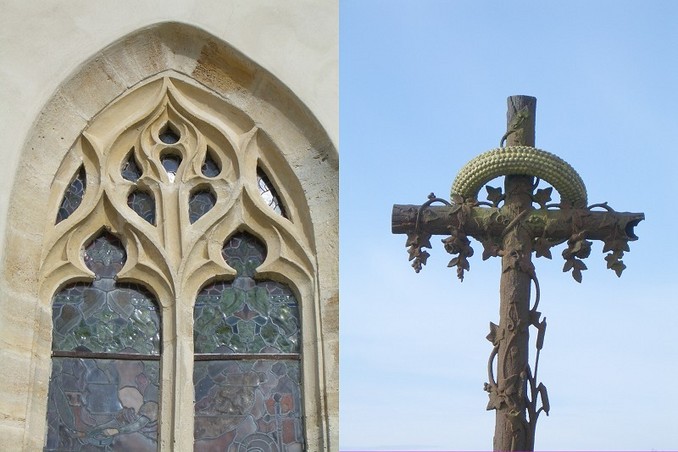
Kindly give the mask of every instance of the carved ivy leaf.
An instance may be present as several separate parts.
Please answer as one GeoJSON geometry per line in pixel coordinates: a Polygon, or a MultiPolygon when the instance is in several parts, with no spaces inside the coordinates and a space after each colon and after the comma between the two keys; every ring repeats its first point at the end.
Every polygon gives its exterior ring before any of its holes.
{"type": "Polygon", "coordinates": [[[489,395],[489,400],[487,405],[486,410],[494,410],[492,409],[500,410],[505,403],[504,396],[499,394],[496,387],[492,386],[488,389],[489,395]]]}
{"type": "Polygon", "coordinates": [[[625,251],[630,251],[629,245],[627,240],[619,239],[609,239],[604,242],[603,252],[614,251],[618,250],[625,251]]]}
{"type": "Polygon", "coordinates": [[[585,240],[578,240],[574,245],[571,250],[572,250],[572,254],[579,258],[583,259],[589,257],[591,252],[591,248],[592,242],[585,240]]]}
{"type": "Polygon", "coordinates": [[[552,255],[550,249],[552,245],[550,241],[545,238],[541,237],[536,239],[533,246],[537,257],[545,257],[552,260],[552,255]]]}
{"type": "Polygon", "coordinates": [[[408,248],[409,261],[413,261],[412,266],[417,274],[419,273],[423,267],[425,265],[430,254],[422,248],[431,248],[430,240],[431,235],[427,233],[418,233],[414,232],[408,234],[406,245],[408,248]]]}
{"type": "Polygon", "coordinates": [[[542,189],[537,190],[533,197],[534,201],[538,203],[542,208],[545,207],[548,202],[552,200],[551,196],[553,188],[549,186],[548,188],[542,189]]]}
{"type": "Polygon", "coordinates": [[[572,272],[572,276],[577,282],[581,283],[582,279],[582,270],[586,270],[587,268],[585,264],[581,261],[579,260],[575,260],[574,263],[574,268],[572,272]]]}
{"type": "Polygon", "coordinates": [[[568,259],[567,258],[563,268],[563,272],[567,272],[572,270],[572,276],[577,282],[581,283],[582,279],[582,271],[588,269],[584,262],[578,259],[572,257],[568,259]]]}
{"type": "Polygon", "coordinates": [[[499,255],[501,248],[498,244],[493,241],[488,239],[481,242],[484,248],[483,254],[482,255],[482,259],[485,260],[489,259],[491,257],[495,257],[499,255]]]}
{"type": "Polygon", "coordinates": [[[413,260],[412,266],[416,273],[419,273],[427,262],[427,260],[430,255],[428,252],[412,246],[409,250],[410,256],[410,260],[413,260]]]}
{"type": "Polygon", "coordinates": [[[492,322],[490,322],[490,332],[486,337],[493,345],[497,345],[498,343],[498,325],[497,325],[492,322]]]}
{"type": "Polygon", "coordinates": [[[426,233],[419,233],[413,232],[415,233],[408,233],[407,236],[406,246],[411,246],[415,245],[421,248],[423,247],[428,248],[432,248],[430,241],[431,235],[426,233]]]}
{"type": "Polygon", "coordinates": [[[534,278],[536,277],[535,268],[528,255],[522,255],[518,262],[520,270],[534,278]]]}
{"type": "Polygon", "coordinates": [[[626,269],[626,266],[621,259],[623,255],[623,251],[617,250],[604,257],[607,262],[607,268],[612,269],[616,273],[618,277],[621,277],[622,272],[626,269]]]}
{"type": "Polygon", "coordinates": [[[626,269],[626,265],[622,262],[620,261],[612,266],[611,269],[614,270],[617,276],[620,277],[625,269],[626,269]]]}
{"type": "Polygon", "coordinates": [[[488,186],[484,187],[486,188],[488,194],[486,198],[496,206],[501,202],[504,198],[502,194],[502,189],[488,186]]]}

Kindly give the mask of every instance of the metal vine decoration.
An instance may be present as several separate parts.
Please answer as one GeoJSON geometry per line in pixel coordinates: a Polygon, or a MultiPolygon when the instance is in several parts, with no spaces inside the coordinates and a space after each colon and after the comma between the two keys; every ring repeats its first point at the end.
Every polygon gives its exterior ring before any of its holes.
{"type": "MultiPolygon", "coordinates": [[[[407,234],[408,255],[415,272],[419,273],[430,255],[426,249],[431,249],[431,233],[424,230],[422,226],[424,210],[437,202],[449,207],[447,212],[451,220],[448,227],[449,236],[442,240],[445,251],[454,256],[449,262],[447,267],[456,267],[457,276],[462,282],[466,271],[470,270],[469,259],[474,253],[467,231],[468,222],[473,220],[473,209],[482,206],[493,208],[489,220],[503,227],[503,232],[497,236],[489,234],[474,236],[483,246],[482,260],[503,255],[502,242],[505,235],[515,227],[531,228],[539,225],[540,217],[531,216],[531,211],[526,210],[511,218],[503,213],[500,207],[505,198],[501,188],[485,186],[488,201],[479,201],[474,198],[464,198],[459,195],[452,195],[452,203],[436,197],[434,193],[429,194],[426,201],[418,208],[414,230],[407,234]]],[[[540,288],[534,265],[527,256],[515,255],[508,258],[509,265],[529,275],[535,287],[536,298],[530,310],[530,322],[528,326],[537,329],[536,350],[533,371],[530,365],[520,375],[514,375],[499,383],[495,379],[493,368],[499,349],[499,342],[509,335],[498,326],[491,322],[487,338],[494,346],[488,362],[488,381],[483,387],[489,394],[488,410],[501,408],[508,406],[511,410],[516,394],[525,401],[529,418],[527,427],[533,440],[538,416],[543,412],[549,415],[550,407],[546,386],[538,380],[538,367],[546,330],[546,320],[537,309],[540,301],[540,288]]],[[[567,242],[562,254],[565,261],[563,271],[570,272],[577,282],[582,282],[582,271],[588,269],[583,260],[590,256],[592,242],[588,239],[590,231],[586,230],[584,217],[597,208],[614,213],[607,203],[595,204],[578,211],[566,203],[551,203],[553,187],[537,189],[540,180],[536,178],[532,200],[539,207],[535,212],[542,212],[560,209],[572,216],[572,235],[566,239],[551,239],[547,235],[550,226],[547,219],[541,227],[544,235],[533,238],[532,248],[536,256],[552,259],[551,247],[567,242]]],[[[620,276],[626,267],[621,259],[625,251],[629,250],[628,241],[636,237],[619,234],[613,217],[607,217],[599,226],[616,231],[603,239],[606,266],[620,276]]]]}
{"type": "Polygon", "coordinates": [[[451,204],[431,194],[422,206],[393,205],[392,233],[406,233],[409,259],[417,273],[428,260],[432,234],[447,236],[442,241],[445,251],[453,256],[447,267],[456,267],[456,275],[462,282],[470,266],[469,258],[475,254],[469,237],[474,238],[483,245],[482,260],[502,256],[502,275],[500,287],[500,325],[491,323],[487,339],[494,345],[488,363],[488,380],[484,388],[489,394],[488,410],[497,409],[494,450],[533,450],[537,419],[542,412],[549,414],[550,405],[546,388],[538,379],[538,367],[547,325],[538,309],[541,291],[531,256],[552,258],[551,247],[565,243],[563,272],[569,272],[578,283],[587,267],[584,261],[591,253],[592,240],[603,241],[607,267],[620,276],[626,267],[621,258],[628,249],[628,241],[637,240],[633,230],[644,217],[642,213],[616,212],[605,203],[589,205],[586,187],[576,170],[558,156],[530,145],[534,140],[534,111],[536,99],[526,96],[511,96],[509,100],[509,126],[498,147],[474,157],[462,167],[451,186],[451,204]],[[536,353],[534,363],[529,362],[529,327],[536,328],[536,353]],[[485,185],[500,176],[505,176],[505,195],[501,189],[485,185]],[[487,201],[478,201],[478,194],[484,186],[487,192],[487,201]],[[553,203],[551,198],[555,189],[561,201],[553,203]],[[532,283],[536,294],[533,304],[530,297],[532,283]],[[548,188],[537,188],[542,180],[548,184],[548,188]]]}

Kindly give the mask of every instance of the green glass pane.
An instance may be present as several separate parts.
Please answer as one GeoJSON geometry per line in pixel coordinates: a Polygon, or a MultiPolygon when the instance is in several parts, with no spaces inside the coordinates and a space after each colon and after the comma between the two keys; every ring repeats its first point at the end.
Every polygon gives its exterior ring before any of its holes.
{"type": "Polygon", "coordinates": [[[272,281],[259,282],[249,278],[238,277],[231,283],[220,281],[206,286],[197,297],[194,313],[195,325],[193,336],[196,353],[258,353],[269,352],[298,353],[301,332],[299,326],[299,310],[296,299],[289,289],[280,283],[272,281]]]}
{"type": "Polygon", "coordinates": [[[203,288],[197,296],[194,312],[194,344],[196,353],[299,353],[300,328],[298,303],[292,292],[283,284],[272,281],[258,281],[252,278],[254,271],[265,259],[265,248],[252,235],[238,234],[228,241],[224,248],[223,254],[228,263],[239,272],[232,282],[218,281],[210,284],[203,288]]]}
{"type": "Polygon", "coordinates": [[[263,360],[240,360],[235,361],[198,361],[194,365],[195,405],[194,450],[273,451],[304,451],[299,361],[263,360]]]}
{"type": "Polygon", "coordinates": [[[80,284],[68,287],[55,296],[53,303],[53,340],[52,349],[56,351],[71,351],[75,350],[97,352],[119,352],[158,355],[160,348],[160,319],[157,306],[152,295],[141,286],[130,284],[113,285],[101,278],[90,285],[80,284]],[[81,297],[72,297],[65,294],[75,292],[81,293],[81,297]]]}
{"type": "Polygon", "coordinates": [[[73,358],[53,358],[52,373],[49,384],[46,451],[157,451],[157,430],[159,391],[159,362],[140,360],[116,360],[73,358]]]}
{"type": "Polygon", "coordinates": [[[244,233],[238,233],[231,238],[225,245],[222,251],[223,256],[228,265],[235,269],[238,273],[238,276],[254,276],[256,268],[264,262],[266,255],[266,250],[263,244],[251,235],[244,233]]]}
{"type": "Polygon", "coordinates": [[[122,267],[126,259],[125,253],[119,241],[112,235],[105,233],[95,239],[85,250],[84,260],[87,265],[96,275],[96,279],[91,283],[75,283],[59,291],[53,298],[53,333],[52,350],[57,351],[77,351],[135,353],[149,355],[158,355],[160,351],[160,317],[158,307],[152,294],[141,285],[116,282],[115,276],[122,267]]]}

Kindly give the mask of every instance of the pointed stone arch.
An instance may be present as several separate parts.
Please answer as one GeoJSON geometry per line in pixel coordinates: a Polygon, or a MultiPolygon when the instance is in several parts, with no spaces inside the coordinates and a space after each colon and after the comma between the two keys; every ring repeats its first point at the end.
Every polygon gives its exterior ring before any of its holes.
{"type": "Polygon", "coordinates": [[[121,280],[147,282],[163,310],[163,397],[161,405],[160,450],[188,450],[193,443],[192,412],[186,416],[185,404],[192,406],[191,333],[181,319],[192,316],[191,304],[177,304],[176,299],[192,299],[208,279],[234,272],[218,258],[225,239],[236,230],[246,230],[264,240],[269,255],[258,271],[265,277],[285,281],[299,295],[303,321],[303,372],[305,431],[308,450],[327,450],[337,439],[338,320],[337,315],[338,155],[330,139],[308,108],[278,79],[226,43],[191,25],[163,22],[127,35],[92,57],[62,84],[45,106],[25,144],[12,193],[7,225],[5,258],[2,264],[2,311],[10,328],[0,332],[0,339],[7,349],[7,366],[18,381],[0,381],[0,411],[7,417],[6,428],[23,431],[23,448],[36,449],[43,447],[51,338],[51,296],[67,282],[88,280],[93,276],[80,259],[82,245],[104,227],[122,238],[129,258],[120,274],[121,280]],[[156,200],[156,226],[137,215],[127,203],[132,184],[119,174],[128,155],[135,155],[144,175],[137,185],[156,200]],[[184,161],[173,201],[164,200],[169,182],[161,164],[159,134],[169,124],[184,141],[174,147],[184,161]],[[65,220],[54,222],[64,193],[81,166],[87,175],[85,191],[81,202],[65,220]],[[192,224],[182,207],[200,187],[212,187],[216,204],[192,224]],[[264,170],[285,208],[285,218],[269,208],[258,193],[257,170],[264,170]],[[200,174],[207,153],[221,165],[220,175],[214,179],[200,174]],[[179,250],[166,245],[179,238],[182,245],[179,250]]]}

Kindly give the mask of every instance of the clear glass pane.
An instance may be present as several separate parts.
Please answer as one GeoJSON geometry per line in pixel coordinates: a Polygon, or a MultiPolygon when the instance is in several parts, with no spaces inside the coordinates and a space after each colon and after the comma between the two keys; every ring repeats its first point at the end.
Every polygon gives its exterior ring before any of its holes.
{"type": "Polygon", "coordinates": [[[56,217],[56,223],[58,223],[69,217],[77,208],[81,203],[85,193],[86,187],[86,173],[83,165],[81,166],[66,190],[56,217]]]}
{"type": "Polygon", "coordinates": [[[257,177],[260,194],[264,200],[274,211],[282,216],[287,218],[284,207],[279,196],[267,176],[261,168],[257,168],[257,177]]]}
{"type": "Polygon", "coordinates": [[[282,360],[240,360],[236,361],[200,361],[195,363],[194,370],[195,394],[195,451],[212,450],[245,451],[303,451],[304,447],[300,385],[300,366],[298,361],[282,360]]]}

